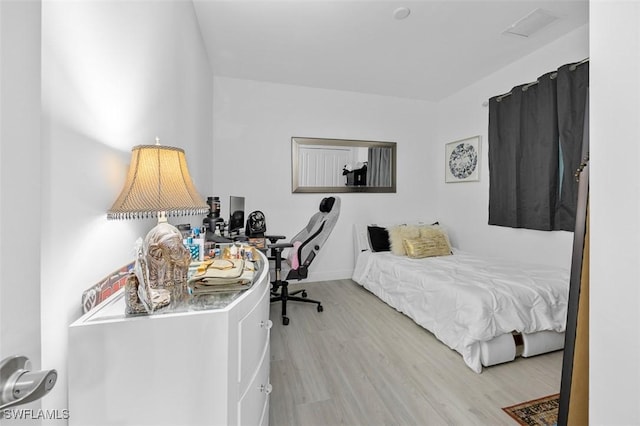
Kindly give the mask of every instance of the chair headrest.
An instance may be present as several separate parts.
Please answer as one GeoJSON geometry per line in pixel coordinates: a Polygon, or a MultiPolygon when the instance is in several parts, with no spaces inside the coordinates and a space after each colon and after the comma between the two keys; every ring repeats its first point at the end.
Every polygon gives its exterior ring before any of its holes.
{"type": "Polygon", "coordinates": [[[335,202],[335,198],[333,197],[327,197],[322,199],[320,203],[319,210],[324,213],[329,213],[332,209],[335,202]]]}

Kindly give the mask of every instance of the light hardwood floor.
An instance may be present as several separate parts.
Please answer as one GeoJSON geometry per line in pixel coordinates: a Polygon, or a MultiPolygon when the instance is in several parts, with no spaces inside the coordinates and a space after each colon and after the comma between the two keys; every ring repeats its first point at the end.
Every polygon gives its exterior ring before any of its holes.
{"type": "Polygon", "coordinates": [[[271,373],[270,426],[398,425],[516,425],[515,421],[502,411],[503,407],[559,392],[562,360],[561,351],[486,368],[479,375],[468,368],[459,354],[438,341],[434,336],[351,280],[337,280],[322,282],[290,285],[291,290],[306,287],[309,297],[322,301],[325,312],[317,313],[315,305],[292,302],[288,304],[289,325],[284,327],[280,319],[281,305],[271,303],[271,373]]]}

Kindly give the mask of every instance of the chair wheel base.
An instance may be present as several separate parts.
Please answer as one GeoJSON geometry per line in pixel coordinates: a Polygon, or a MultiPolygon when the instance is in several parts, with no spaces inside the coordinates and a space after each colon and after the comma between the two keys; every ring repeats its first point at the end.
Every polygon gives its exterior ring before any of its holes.
{"type": "Polygon", "coordinates": [[[287,326],[288,325],[290,320],[289,319],[288,317],[284,316],[282,318],[282,322],[284,326],[287,326]]]}
{"type": "Polygon", "coordinates": [[[318,305],[317,307],[317,311],[319,312],[323,312],[323,307],[322,305],[318,305]]]}

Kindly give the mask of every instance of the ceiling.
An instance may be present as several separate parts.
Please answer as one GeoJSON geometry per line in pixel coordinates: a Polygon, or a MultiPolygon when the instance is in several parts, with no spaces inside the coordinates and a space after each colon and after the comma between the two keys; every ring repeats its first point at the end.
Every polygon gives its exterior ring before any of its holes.
{"type": "Polygon", "coordinates": [[[486,1],[450,1],[310,0],[193,0],[214,75],[287,84],[437,101],[450,95],[588,22],[588,0],[572,0],[533,1],[521,0],[486,1]],[[539,7],[560,18],[529,37],[501,34],[511,25],[539,7]],[[410,8],[410,15],[404,20],[393,19],[393,11],[400,7],[410,8]]]}

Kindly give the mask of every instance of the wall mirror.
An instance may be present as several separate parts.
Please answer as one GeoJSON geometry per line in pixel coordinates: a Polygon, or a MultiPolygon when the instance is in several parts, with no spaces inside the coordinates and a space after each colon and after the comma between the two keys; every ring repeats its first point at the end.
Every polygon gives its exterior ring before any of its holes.
{"type": "Polygon", "coordinates": [[[340,193],[351,192],[396,193],[396,142],[391,142],[293,137],[292,142],[292,193],[340,193]]]}

